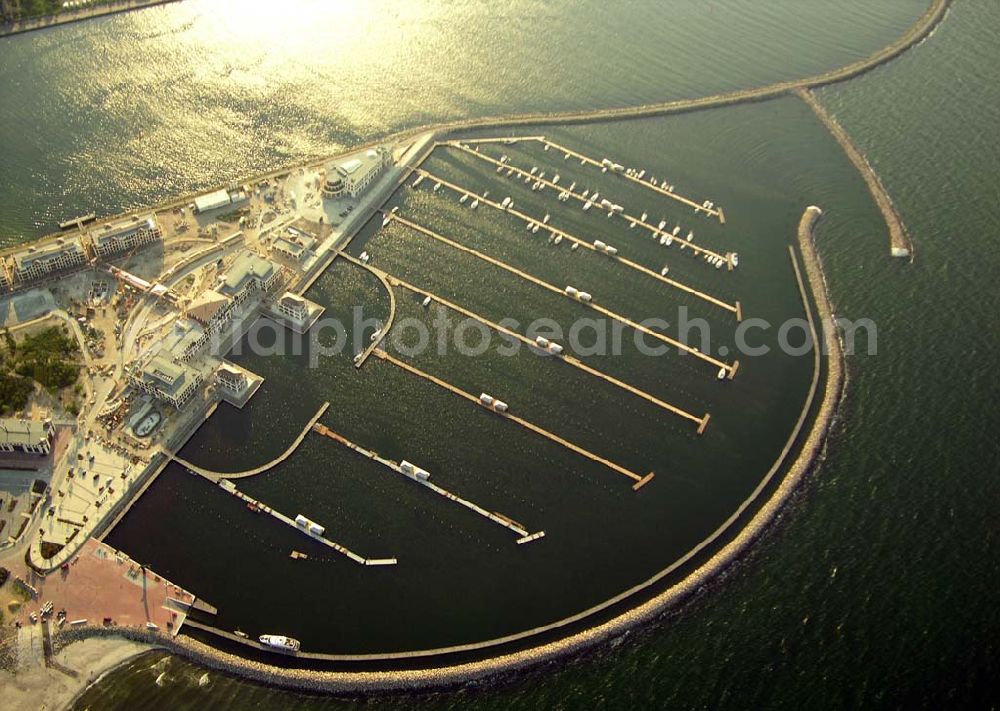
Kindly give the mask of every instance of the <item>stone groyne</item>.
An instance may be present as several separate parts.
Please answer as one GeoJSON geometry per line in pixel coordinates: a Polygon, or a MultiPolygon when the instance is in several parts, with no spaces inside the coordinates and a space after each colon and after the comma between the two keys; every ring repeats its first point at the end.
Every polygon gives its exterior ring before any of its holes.
{"type": "MultiPolygon", "coordinates": [[[[762,534],[805,477],[820,454],[841,396],[844,379],[841,343],[836,337],[821,340],[806,292],[810,290],[822,325],[832,323],[832,313],[821,263],[814,248],[812,230],[822,211],[810,206],[803,215],[797,230],[798,244],[804,266],[801,270],[791,249],[792,262],[814,344],[824,345],[813,349],[814,371],[810,389],[795,427],[779,457],[757,487],[732,516],[689,553],[656,576],[599,607],[604,609],[656,584],[703,549],[718,541],[756,503],[785,464],[786,457],[798,446],[798,452],[781,481],[740,532],[683,579],[630,610],[604,622],[546,644],[477,661],[425,669],[337,672],[282,668],[232,655],[186,636],[168,637],[143,629],[121,628],[76,628],[59,632],[58,645],[93,636],[118,636],[155,645],[203,665],[276,687],[320,692],[357,693],[434,689],[458,686],[471,681],[486,681],[515,670],[535,666],[586,649],[620,636],[636,626],[653,620],[688,597],[736,560],[749,544],[762,534]],[[820,390],[822,359],[826,367],[825,383],[811,429],[803,430],[820,390]]],[[[598,610],[594,608],[574,617],[492,643],[521,639],[579,622],[583,617],[598,610]]],[[[411,659],[431,655],[434,650],[406,655],[411,659]]],[[[467,647],[484,648],[489,642],[467,647]]],[[[366,654],[371,663],[379,659],[366,654]]]]}
{"type": "Polygon", "coordinates": [[[867,159],[856,147],[845,130],[822,106],[817,100],[812,91],[806,88],[797,88],[794,93],[806,103],[835,138],[863,178],[885,221],[889,230],[891,254],[895,257],[913,257],[912,243],[900,216],[883,184],[867,159]]]}

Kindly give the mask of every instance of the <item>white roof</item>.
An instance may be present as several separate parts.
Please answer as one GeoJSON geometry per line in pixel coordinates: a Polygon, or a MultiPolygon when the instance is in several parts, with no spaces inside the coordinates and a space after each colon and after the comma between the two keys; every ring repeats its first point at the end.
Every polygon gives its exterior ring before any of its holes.
{"type": "Polygon", "coordinates": [[[230,204],[231,200],[228,192],[224,189],[220,189],[213,192],[205,194],[195,198],[194,202],[197,212],[203,212],[225,206],[230,204]]]}

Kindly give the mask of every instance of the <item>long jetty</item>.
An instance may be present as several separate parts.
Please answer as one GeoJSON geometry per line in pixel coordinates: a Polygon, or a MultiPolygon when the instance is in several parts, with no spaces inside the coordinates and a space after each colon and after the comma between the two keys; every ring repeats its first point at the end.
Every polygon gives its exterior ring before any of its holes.
{"type": "Polygon", "coordinates": [[[564,447],[578,454],[603,465],[635,481],[632,490],[637,490],[649,482],[654,476],[653,472],[641,476],[614,462],[591,452],[560,437],[518,416],[488,408],[475,396],[443,380],[421,370],[392,356],[383,350],[377,349],[374,355],[410,373],[435,384],[493,413],[506,420],[511,421],[564,447]]]}
{"type": "Polygon", "coordinates": [[[742,320],[742,312],[739,300],[731,304],[676,280],[668,277],[620,255],[608,255],[602,252],[592,243],[584,240],[541,219],[535,218],[512,207],[503,208],[502,204],[449,181],[424,169],[417,169],[417,173],[429,181],[440,183],[456,192],[463,194],[499,211],[506,212],[525,221],[528,225],[535,225],[593,252],[600,254],[642,274],[735,314],[738,320],[742,320]]]}
{"type": "MultiPolygon", "coordinates": [[[[420,233],[458,250],[472,255],[553,293],[569,298],[564,290],[490,256],[451,240],[430,229],[402,217],[395,213],[389,213],[387,217],[420,233]]],[[[611,311],[597,304],[573,299],[579,303],[609,318],[616,320],[679,350],[711,364],[724,371],[729,379],[733,378],[739,367],[739,361],[729,364],[715,358],[671,337],[653,330],[624,316],[611,311]]]]}
{"type": "Polygon", "coordinates": [[[904,224],[883,184],[867,159],[854,144],[847,133],[831,114],[826,111],[809,89],[800,87],[793,92],[806,103],[834,137],[863,178],[888,227],[890,239],[890,248],[892,256],[913,258],[912,243],[904,224]]]}
{"type": "Polygon", "coordinates": [[[413,473],[407,473],[402,464],[382,457],[375,452],[353,442],[322,424],[318,423],[312,428],[318,434],[332,439],[364,457],[374,461],[445,498],[469,509],[495,523],[516,533],[519,537],[517,541],[519,545],[537,540],[544,537],[544,531],[531,533],[521,524],[507,516],[498,512],[492,512],[433,483],[427,478],[420,478],[413,473]]]}
{"type": "MultiPolygon", "coordinates": [[[[649,181],[641,179],[635,175],[624,171],[610,170],[612,174],[639,185],[659,194],[670,198],[694,209],[695,214],[703,212],[708,216],[717,217],[721,224],[725,224],[725,215],[722,208],[714,205],[710,208],[700,205],[688,198],[660,185],[656,185],[649,181]]],[[[563,153],[568,157],[574,157],[580,160],[582,164],[588,164],[609,171],[607,164],[543,137],[520,138],[523,140],[533,140],[563,153]]]]}
{"type": "MultiPolygon", "coordinates": [[[[575,192],[550,180],[534,175],[529,171],[508,162],[504,162],[467,147],[461,141],[452,141],[441,145],[455,147],[472,156],[501,168],[510,170],[531,182],[535,182],[566,194],[584,205],[590,204],[593,208],[604,211],[610,215],[615,214],[610,206],[606,206],[580,193],[575,192]]],[[[696,256],[706,256],[722,260],[732,266],[732,257],[731,253],[722,254],[675,235],[641,219],[641,216],[635,216],[622,211],[619,216],[624,220],[634,223],[648,230],[656,238],[666,237],[678,241],[680,249],[690,249],[696,256]]]]}
{"type": "Polygon", "coordinates": [[[269,470],[288,459],[302,443],[308,433],[312,430],[313,426],[326,411],[331,403],[325,401],[313,417],[309,420],[301,432],[283,453],[269,462],[253,469],[237,472],[221,472],[209,470],[194,464],[174,454],[173,459],[192,472],[200,475],[214,482],[218,482],[224,479],[230,480],[246,478],[257,475],[269,470]]]}
{"type": "MultiPolygon", "coordinates": [[[[545,351],[546,357],[551,357],[609,383],[682,418],[689,420],[697,425],[699,434],[703,433],[710,418],[710,414],[699,417],[633,386],[588,365],[576,358],[562,353],[553,353],[545,351]]],[[[419,295],[430,298],[431,300],[468,318],[479,322],[499,333],[518,340],[537,352],[542,353],[535,342],[524,335],[503,326],[446,299],[434,293],[416,286],[394,276],[387,276],[388,281],[419,295]]]]}
{"type": "Polygon", "coordinates": [[[248,504],[249,508],[258,513],[265,513],[300,532],[307,537],[328,547],[350,559],[356,563],[367,566],[375,566],[394,565],[398,562],[396,558],[366,558],[335,542],[298,524],[291,518],[242,492],[228,479],[222,479],[217,482],[220,488],[248,504]]]}
{"type": "Polygon", "coordinates": [[[387,320],[376,334],[374,339],[366,346],[364,350],[355,356],[354,361],[355,368],[360,369],[374,350],[379,347],[390,331],[395,318],[396,310],[396,300],[394,291],[391,284],[387,278],[386,273],[367,264],[342,251],[339,256],[352,264],[366,270],[377,277],[387,292],[389,300],[389,314],[387,320]]]}

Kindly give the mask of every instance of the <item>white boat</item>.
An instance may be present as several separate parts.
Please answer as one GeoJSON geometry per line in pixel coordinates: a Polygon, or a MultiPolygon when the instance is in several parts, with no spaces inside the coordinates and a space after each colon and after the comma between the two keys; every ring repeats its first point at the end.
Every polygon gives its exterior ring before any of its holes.
{"type": "Polygon", "coordinates": [[[468,193],[463,193],[459,200],[460,203],[463,204],[467,201],[468,197],[468,193]]]}
{"type": "Polygon", "coordinates": [[[552,180],[553,184],[558,184],[558,183],[560,179],[560,175],[557,173],[552,180]]]}
{"type": "Polygon", "coordinates": [[[648,216],[648,213],[644,212],[643,212],[640,218],[640,221],[645,222],[648,216]]]}
{"type": "Polygon", "coordinates": [[[739,262],[738,259],[738,254],[736,253],[732,253],[731,256],[731,260],[733,267],[737,267],[739,262]]]}
{"type": "Polygon", "coordinates": [[[593,203],[592,201],[588,200],[583,207],[583,210],[586,211],[588,210],[592,207],[593,203]]]}
{"type": "Polygon", "coordinates": [[[382,227],[386,227],[390,221],[390,217],[387,215],[383,218],[382,223],[382,227]]]}
{"type": "Polygon", "coordinates": [[[576,182],[574,181],[573,181],[570,186],[568,190],[570,191],[574,190],[576,186],[576,182]]]}
{"type": "Polygon", "coordinates": [[[432,300],[430,296],[426,296],[423,300],[421,305],[425,308],[426,308],[430,305],[432,300]]]}
{"type": "Polygon", "coordinates": [[[669,270],[668,266],[665,266],[661,269],[660,274],[662,276],[666,276],[669,271],[669,270]]]}
{"type": "Polygon", "coordinates": [[[575,251],[579,247],[579,243],[575,242],[571,245],[570,249],[571,251],[575,251]]]}
{"type": "Polygon", "coordinates": [[[720,368],[717,375],[718,380],[724,380],[726,376],[726,371],[725,367],[720,367],[720,368]]]}
{"type": "Polygon", "coordinates": [[[673,237],[668,235],[666,238],[665,246],[669,247],[672,245],[673,241],[673,237]]]}
{"type": "Polygon", "coordinates": [[[441,183],[437,181],[433,187],[433,191],[436,192],[441,188],[441,183]]]}
{"type": "Polygon", "coordinates": [[[589,189],[587,189],[582,193],[582,197],[585,198],[587,197],[589,193],[589,189]]]}
{"type": "Polygon", "coordinates": [[[550,219],[550,214],[546,213],[542,221],[543,224],[548,224],[548,223],[550,219]]]}
{"type": "Polygon", "coordinates": [[[718,269],[722,267],[723,262],[721,259],[717,259],[715,262],[715,266],[717,270],[718,269]]]}
{"type": "Polygon", "coordinates": [[[506,175],[509,177],[513,174],[514,170],[513,168],[509,168],[507,171],[506,175]]]}
{"type": "Polygon", "coordinates": [[[292,638],[280,635],[268,635],[267,634],[259,636],[259,642],[263,645],[270,648],[290,653],[295,653],[299,651],[300,647],[300,642],[292,638]]]}
{"type": "Polygon", "coordinates": [[[662,235],[659,239],[659,244],[662,245],[666,245],[667,243],[668,236],[664,235],[662,235]]]}
{"type": "Polygon", "coordinates": [[[508,196],[509,197],[505,197],[501,204],[501,207],[506,208],[511,204],[511,198],[508,196]]]}
{"type": "Polygon", "coordinates": [[[413,184],[413,187],[417,187],[424,180],[425,176],[421,174],[416,178],[413,184]]]}
{"type": "Polygon", "coordinates": [[[689,231],[689,232],[686,238],[689,242],[690,241],[692,240],[694,236],[693,231],[689,231]]]}
{"type": "Polygon", "coordinates": [[[479,204],[479,200],[478,199],[474,199],[470,206],[472,210],[477,208],[479,204]]]}
{"type": "Polygon", "coordinates": [[[533,225],[531,231],[534,235],[535,234],[537,233],[539,229],[539,225],[537,223],[533,225]]]}
{"type": "Polygon", "coordinates": [[[543,171],[538,174],[538,176],[539,180],[543,179],[545,175],[545,171],[543,171]]]}
{"type": "Polygon", "coordinates": [[[533,225],[529,222],[526,222],[526,230],[530,231],[532,226],[533,225]]]}
{"type": "Polygon", "coordinates": [[[636,223],[634,220],[630,222],[630,229],[635,228],[636,224],[636,223]]]}
{"type": "Polygon", "coordinates": [[[597,201],[599,196],[599,194],[598,192],[594,192],[594,193],[591,197],[591,198],[593,201],[597,201]]]}
{"type": "Polygon", "coordinates": [[[672,233],[673,237],[678,235],[680,231],[680,226],[678,225],[673,228],[671,235],[672,233]]]}
{"type": "Polygon", "coordinates": [[[661,220],[658,225],[657,228],[659,230],[663,230],[666,225],[666,220],[661,220]]]}
{"type": "Polygon", "coordinates": [[[562,235],[556,235],[554,242],[555,246],[556,245],[560,244],[563,238],[562,235]]]}
{"type": "Polygon", "coordinates": [[[531,169],[530,173],[533,177],[538,171],[538,170],[537,166],[533,166],[531,169]]]}

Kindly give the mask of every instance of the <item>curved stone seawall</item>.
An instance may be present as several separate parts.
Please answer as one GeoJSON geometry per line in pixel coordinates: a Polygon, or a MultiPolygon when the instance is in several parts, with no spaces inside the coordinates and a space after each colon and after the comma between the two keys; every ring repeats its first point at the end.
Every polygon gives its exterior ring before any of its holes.
{"type": "MultiPolygon", "coordinates": [[[[428,669],[388,671],[330,672],[276,667],[229,654],[187,637],[170,638],[144,629],[118,628],[80,628],[61,631],[58,636],[59,645],[92,636],[119,636],[156,645],[209,667],[282,688],[328,692],[358,692],[415,690],[456,686],[472,680],[483,680],[581,651],[622,634],[637,625],[654,619],[680,602],[732,563],[766,528],[803,479],[819,455],[840,398],[844,379],[841,344],[836,337],[828,339],[823,349],[814,348],[815,367],[812,383],[796,427],[777,461],[752,494],[730,518],[698,546],[704,547],[726,532],[754,502],[785,463],[785,457],[799,440],[802,426],[811,411],[820,379],[821,358],[826,355],[826,378],[819,409],[796,458],[775,490],[742,530],[720,550],[681,581],[638,606],[606,622],[547,644],[478,661],[428,669]]],[[[832,315],[821,264],[812,244],[812,229],[822,211],[810,206],[803,215],[798,228],[798,242],[808,282],[822,324],[831,323],[832,315]]],[[[793,264],[814,342],[820,343],[801,273],[793,252],[793,264]]],[[[660,581],[662,573],[625,594],[632,594],[660,581]]],[[[428,652],[415,652],[412,657],[428,656],[428,652]]],[[[676,569],[676,562],[663,573],[676,569]]],[[[563,622],[549,626],[555,630],[563,622]]]]}

